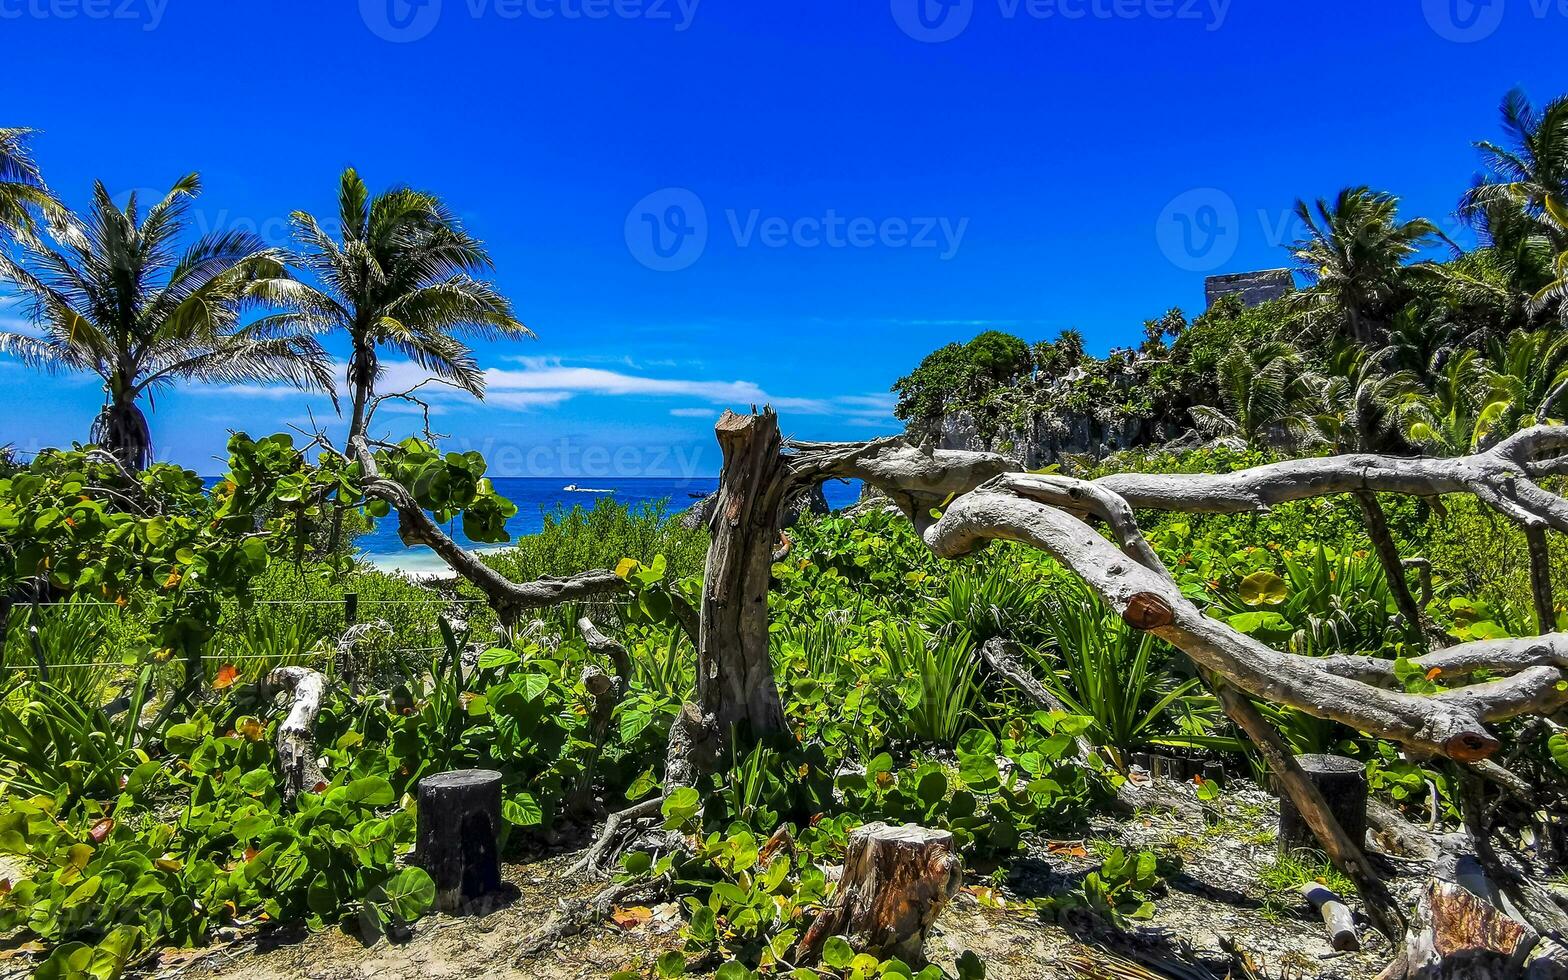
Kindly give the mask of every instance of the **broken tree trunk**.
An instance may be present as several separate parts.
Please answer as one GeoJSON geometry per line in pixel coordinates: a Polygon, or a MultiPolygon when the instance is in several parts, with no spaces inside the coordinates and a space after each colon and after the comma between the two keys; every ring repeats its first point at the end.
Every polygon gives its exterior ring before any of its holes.
{"type": "Polygon", "coordinates": [[[292,693],[291,709],[276,731],[276,745],[284,800],[292,802],[300,793],[314,792],[326,782],[317,760],[315,725],[326,689],[326,678],[321,672],[298,666],[276,668],[266,677],[265,688],[270,691],[286,691],[292,693]]]}
{"type": "MultiPolygon", "coordinates": [[[[1358,843],[1365,841],[1367,826],[1368,783],[1363,765],[1355,760],[1340,756],[1305,754],[1295,758],[1305,775],[1320,791],[1334,817],[1351,840],[1358,843]]],[[[1286,854],[1298,849],[1319,847],[1319,843],[1301,814],[1287,797],[1281,800],[1278,842],[1279,849],[1286,854]]]]}
{"type": "Polygon", "coordinates": [[[911,965],[924,964],[924,944],[930,928],[962,883],[962,865],[951,833],[910,825],[895,827],[877,821],[851,832],[843,873],[831,905],[821,912],[797,947],[797,961],[803,965],[816,962],[827,938],[844,935],[856,950],[882,958],[898,958],[911,965]]]}
{"type": "Polygon", "coordinates": [[[414,861],[430,874],[436,885],[436,908],[453,915],[474,908],[474,904],[501,888],[498,836],[501,828],[502,775],[491,770],[460,770],[426,777],[418,782],[418,827],[414,861]]]}
{"type": "Polygon", "coordinates": [[[1403,955],[1385,970],[1379,980],[1509,980],[1522,976],[1523,963],[1540,939],[1532,929],[1508,917],[1500,909],[1453,882],[1433,881],[1417,901],[1414,925],[1406,937],[1403,955]]]}
{"type": "Polygon", "coordinates": [[[792,486],[792,474],[783,455],[777,416],[770,408],[758,415],[741,416],[727,411],[715,428],[723,454],[719,498],[714,509],[699,628],[697,688],[702,712],[724,740],[734,730],[744,732],[753,739],[788,730],[773,673],[769,649],[768,588],[781,508],[792,486]]]}

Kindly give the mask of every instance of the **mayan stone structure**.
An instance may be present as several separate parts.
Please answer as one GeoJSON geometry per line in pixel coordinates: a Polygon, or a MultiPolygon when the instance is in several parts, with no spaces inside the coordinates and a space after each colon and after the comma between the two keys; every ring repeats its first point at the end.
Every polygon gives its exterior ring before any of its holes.
{"type": "Polygon", "coordinates": [[[1254,272],[1210,277],[1206,281],[1206,295],[1208,306],[1212,307],[1220,298],[1231,295],[1238,295],[1245,306],[1251,307],[1280,298],[1294,291],[1295,287],[1292,272],[1286,268],[1254,272]]]}

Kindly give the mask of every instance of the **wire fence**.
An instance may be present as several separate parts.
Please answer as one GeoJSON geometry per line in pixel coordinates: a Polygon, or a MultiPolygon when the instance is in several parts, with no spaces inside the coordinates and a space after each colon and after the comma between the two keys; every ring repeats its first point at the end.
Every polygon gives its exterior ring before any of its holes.
{"type": "MultiPolygon", "coordinates": [[[[444,643],[422,642],[439,636],[438,619],[455,611],[464,616],[476,606],[487,606],[486,599],[433,596],[414,598],[375,598],[348,592],[336,598],[264,599],[247,604],[208,641],[209,646],[229,647],[224,652],[208,652],[194,658],[170,656],[169,662],[231,663],[283,656],[291,663],[313,663],[336,658],[343,633],[355,627],[381,624],[386,632],[361,639],[360,645],[378,657],[397,658],[438,654],[448,649],[444,643]],[[251,632],[257,626],[293,631],[281,645],[288,650],[260,650],[251,632]],[[269,610],[299,610],[302,614],[291,621],[286,615],[272,619],[253,616],[257,608],[269,610]]],[[[94,600],[19,602],[9,606],[9,617],[0,644],[0,670],[47,673],[56,670],[130,668],[146,662],[146,650],[134,644],[125,657],[104,656],[115,644],[113,617],[136,615],[122,603],[94,600]],[[72,625],[64,615],[85,612],[89,621],[72,625]],[[111,611],[101,618],[93,611],[111,611]],[[73,625],[81,630],[73,635],[73,625]]],[[[484,623],[465,640],[478,643],[502,636],[497,623],[484,623]]]]}

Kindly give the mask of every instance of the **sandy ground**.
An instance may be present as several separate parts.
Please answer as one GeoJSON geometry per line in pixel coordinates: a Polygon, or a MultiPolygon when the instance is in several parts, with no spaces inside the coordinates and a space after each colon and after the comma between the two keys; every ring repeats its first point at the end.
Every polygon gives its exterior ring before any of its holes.
{"type": "MultiPolygon", "coordinates": [[[[1269,827],[1277,818],[1267,797],[1255,792],[1227,802],[1225,824],[1217,830],[1152,819],[1096,823],[1091,839],[1080,842],[1038,842],[1000,873],[988,868],[970,869],[965,889],[940,918],[928,949],[932,959],[951,970],[958,955],[972,949],[986,960],[992,980],[1061,980],[1094,975],[1078,968],[1071,959],[1105,947],[1143,960],[1175,957],[1188,970],[1177,977],[1225,976],[1227,958],[1220,941],[1227,938],[1251,954],[1265,976],[1357,980],[1374,976],[1391,952],[1378,936],[1367,934],[1368,951],[1357,954],[1333,953],[1316,918],[1305,908],[1270,909],[1256,873],[1274,858],[1269,827]],[[1156,918],[1126,934],[1110,930],[1072,931],[1043,922],[1018,899],[1045,892],[1096,867],[1094,839],[1181,852],[1186,864],[1157,902],[1156,918]]],[[[246,938],[200,954],[174,954],[145,974],[174,980],[367,980],[371,978],[602,978],[624,969],[648,975],[659,953],[679,947],[679,914],[673,903],[653,907],[651,920],[626,931],[610,923],[569,938],[539,956],[519,958],[520,942],[562,901],[591,895],[598,885],[566,876],[570,855],[505,869],[512,892],[497,911],[485,917],[428,916],[405,944],[382,941],[371,947],[337,929],[320,934],[246,938]]]]}

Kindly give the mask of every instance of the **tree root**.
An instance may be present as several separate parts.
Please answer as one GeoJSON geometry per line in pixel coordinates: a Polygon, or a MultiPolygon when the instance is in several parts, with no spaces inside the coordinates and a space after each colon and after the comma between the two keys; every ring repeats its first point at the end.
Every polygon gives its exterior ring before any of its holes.
{"type": "Polygon", "coordinates": [[[610,814],[599,836],[578,862],[571,866],[570,870],[573,874],[598,872],[603,866],[606,859],[613,853],[623,849],[627,841],[622,835],[622,828],[660,814],[664,797],[660,796],[646,800],[626,809],[610,814]]]}
{"type": "Polygon", "coordinates": [[[667,878],[661,877],[648,881],[611,885],[601,890],[591,898],[562,904],[539,929],[528,935],[520,942],[515,961],[520,962],[537,955],[563,939],[580,933],[600,923],[612,913],[616,907],[630,901],[648,904],[667,892],[670,883],[667,878]]]}

